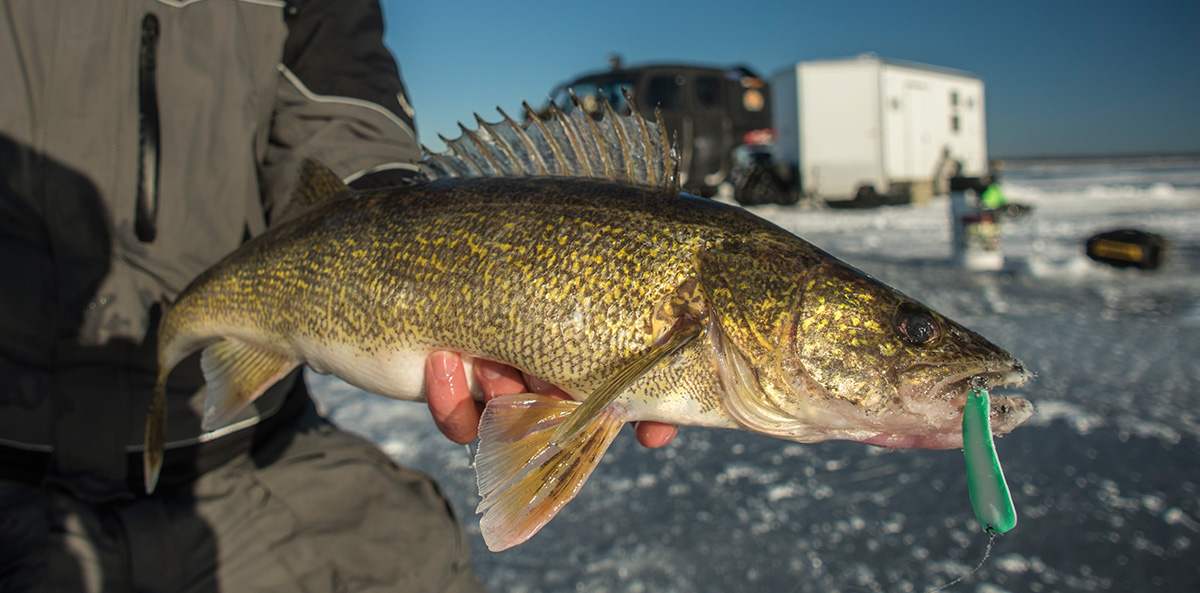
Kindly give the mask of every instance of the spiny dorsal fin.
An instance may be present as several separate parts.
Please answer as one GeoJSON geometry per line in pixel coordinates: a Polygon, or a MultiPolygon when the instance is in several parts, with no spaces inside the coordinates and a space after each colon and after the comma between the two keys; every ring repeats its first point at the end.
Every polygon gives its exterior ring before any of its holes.
{"type": "Polygon", "coordinates": [[[278,217],[273,217],[273,225],[296,217],[317,205],[323,203],[338,200],[348,196],[351,190],[335,173],[323,164],[313,159],[307,159],[302,163],[300,173],[296,185],[292,191],[291,198],[281,211],[278,217]]]}
{"type": "MultiPolygon", "coordinates": [[[[666,133],[661,114],[656,109],[656,123],[649,122],[633,108],[628,116],[618,115],[602,93],[598,97],[603,109],[600,120],[594,119],[571,92],[575,107],[568,114],[551,101],[547,120],[539,117],[528,104],[523,102],[529,121],[523,125],[516,122],[497,106],[502,120],[496,123],[486,123],[476,114],[477,129],[471,130],[460,124],[462,135],[453,141],[439,135],[448,148],[447,152],[433,153],[426,147],[422,171],[430,180],[450,178],[477,177],[565,176],[604,179],[675,191],[679,190],[678,159],[666,133]]],[[[634,100],[624,91],[627,102],[632,105],[634,100]]]]}

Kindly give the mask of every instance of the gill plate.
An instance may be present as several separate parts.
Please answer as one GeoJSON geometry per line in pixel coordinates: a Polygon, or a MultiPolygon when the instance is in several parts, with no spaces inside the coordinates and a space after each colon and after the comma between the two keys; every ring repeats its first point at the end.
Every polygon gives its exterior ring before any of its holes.
{"type": "Polygon", "coordinates": [[[782,411],[767,401],[756,372],[732,343],[723,337],[715,322],[710,318],[708,333],[712,340],[717,357],[719,380],[727,396],[723,400],[727,412],[739,424],[748,429],[778,437],[794,439],[806,432],[806,423],[782,411]]]}

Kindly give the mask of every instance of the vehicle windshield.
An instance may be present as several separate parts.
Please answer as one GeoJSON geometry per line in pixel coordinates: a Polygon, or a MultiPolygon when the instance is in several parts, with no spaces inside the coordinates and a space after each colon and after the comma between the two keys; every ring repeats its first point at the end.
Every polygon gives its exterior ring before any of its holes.
{"type": "Polygon", "coordinates": [[[636,81],[632,79],[617,79],[600,82],[578,82],[568,86],[560,87],[553,95],[551,100],[562,109],[569,112],[574,106],[569,95],[569,89],[574,91],[584,109],[591,115],[598,115],[602,108],[598,96],[603,95],[613,107],[618,114],[629,115],[629,108],[623,94],[622,89],[628,89],[631,94],[634,90],[636,81]]]}

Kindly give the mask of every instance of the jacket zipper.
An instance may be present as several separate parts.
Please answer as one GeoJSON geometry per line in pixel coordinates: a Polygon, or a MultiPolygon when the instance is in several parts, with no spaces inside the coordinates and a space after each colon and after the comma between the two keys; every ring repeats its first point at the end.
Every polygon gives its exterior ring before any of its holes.
{"type": "Polygon", "coordinates": [[[157,50],[160,31],[158,17],[153,14],[146,14],[142,21],[138,71],[139,145],[138,176],[135,227],[135,233],[139,241],[149,243],[155,240],[157,232],[159,159],[160,143],[160,123],[156,82],[157,50]]]}

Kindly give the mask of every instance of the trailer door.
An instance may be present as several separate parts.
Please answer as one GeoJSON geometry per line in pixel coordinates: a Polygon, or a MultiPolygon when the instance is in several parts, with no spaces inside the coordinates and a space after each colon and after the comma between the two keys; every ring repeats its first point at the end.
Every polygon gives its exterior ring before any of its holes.
{"type": "Polygon", "coordinates": [[[905,82],[903,104],[904,130],[905,146],[902,171],[894,173],[898,180],[909,181],[926,177],[932,174],[935,161],[940,154],[938,147],[933,146],[932,127],[935,123],[931,92],[926,83],[910,80],[905,82]]]}

